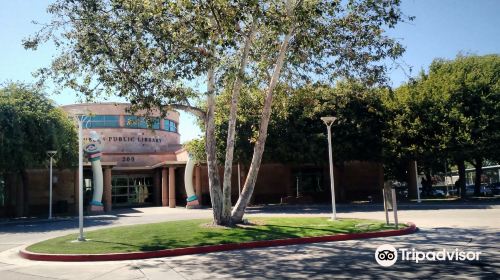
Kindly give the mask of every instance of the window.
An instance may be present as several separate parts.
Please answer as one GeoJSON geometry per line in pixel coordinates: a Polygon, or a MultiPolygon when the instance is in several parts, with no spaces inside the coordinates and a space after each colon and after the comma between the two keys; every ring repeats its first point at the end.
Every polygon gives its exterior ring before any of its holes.
{"type": "Polygon", "coordinates": [[[172,132],[177,132],[177,124],[174,122],[170,120],[166,120],[168,119],[164,120],[164,130],[172,132]]]}
{"type": "Polygon", "coordinates": [[[119,127],[119,116],[113,115],[96,115],[98,116],[93,116],[89,117],[88,122],[86,125],[87,128],[96,128],[115,127],[119,127]]]}
{"type": "Polygon", "coordinates": [[[160,124],[159,119],[154,119],[152,124],[149,126],[147,121],[144,117],[130,116],[125,116],[125,127],[132,128],[138,128],[145,129],[149,128],[156,129],[160,129],[160,124]]]}

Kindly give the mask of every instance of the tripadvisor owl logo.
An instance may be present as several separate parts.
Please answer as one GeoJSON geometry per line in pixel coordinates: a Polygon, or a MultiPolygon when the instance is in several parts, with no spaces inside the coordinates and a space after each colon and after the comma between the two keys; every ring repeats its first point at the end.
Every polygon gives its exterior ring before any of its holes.
{"type": "Polygon", "coordinates": [[[395,247],[391,245],[385,244],[378,247],[375,253],[375,258],[378,264],[382,266],[387,267],[391,266],[397,261],[398,257],[398,253],[395,247]]]}
{"type": "Polygon", "coordinates": [[[400,248],[397,250],[394,246],[387,244],[379,246],[375,252],[375,259],[379,265],[386,267],[392,266],[398,259],[398,254],[402,262],[412,261],[418,264],[423,261],[478,261],[482,252],[469,250],[463,250],[458,248],[450,249],[443,248],[443,249],[427,251],[421,251],[414,248],[400,248]]]}

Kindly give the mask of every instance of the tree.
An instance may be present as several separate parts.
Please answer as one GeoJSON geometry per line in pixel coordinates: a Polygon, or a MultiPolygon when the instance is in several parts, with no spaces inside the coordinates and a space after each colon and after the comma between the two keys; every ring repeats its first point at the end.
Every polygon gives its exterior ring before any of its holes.
{"type": "MultiPolygon", "coordinates": [[[[447,127],[447,104],[442,92],[431,92],[425,89],[423,82],[427,78],[422,72],[419,77],[401,86],[394,91],[387,91],[383,98],[384,106],[386,110],[387,128],[384,133],[385,156],[386,170],[388,175],[399,180],[407,180],[409,175],[406,168],[411,161],[418,161],[420,168],[426,176],[424,182],[431,182],[431,170],[436,170],[445,163],[439,159],[445,159],[447,155],[443,149],[448,137],[445,131],[447,127]]],[[[423,184],[423,194],[430,195],[431,190],[428,184],[423,184]]]]}
{"type": "Polygon", "coordinates": [[[46,150],[58,150],[55,158],[56,166],[63,167],[69,166],[76,161],[76,133],[74,125],[63,111],[55,106],[53,102],[45,97],[43,93],[38,89],[27,85],[11,83],[0,89],[0,157],[5,160],[0,161],[0,177],[6,177],[7,184],[13,184],[16,177],[21,176],[17,199],[20,206],[19,200],[24,200],[24,209],[18,209],[18,215],[28,214],[28,190],[26,169],[39,167],[47,162],[46,150]]]}
{"type": "Polygon", "coordinates": [[[467,56],[460,55],[454,60],[435,60],[429,69],[428,88],[442,91],[448,98],[450,111],[449,118],[450,124],[448,149],[461,169],[465,168],[461,161],[468,160],[475,168],[476,179],[475,184],[475,195],[479,195],[480,191],[481,179],[483,162],[487,159],[492,160],[499,148],[496,144],[500,138],[498,127],[500,120],[499,102],[500,98],[500,55],[477,56],[473,55],[467,56]]]}
{"type": "Polygon", "coordinates": [[[454,60],[436,59],[431,65],[428,73],[421,73],[419,77],[400,87],[393,93],[385,96],[384,103],[391,115],[388,132],[386,138],[391,157],[401,160],[417,160],[423,163],[426,176],[430,181],[430,170],[436,166],[443,166],[444,162],[440,159],[449,159],[457,164],[460,177],[461,193],[465,196],[465,161],[470,161],[476,168],[475,193],[479,194],[482,163],[485,159],[493,160],[499,149],[493,144],[499,140],[498,124],[500,123],[500,114],[498,100],[500,100],[500,85],[498,75],[500,71],[500,57],[495,54],[485,56],[459,56],[454,60]]]}
{"type": "Polygon", "coordinates": [[[276,1],[192,1],[70,0],[59,0],[48,8],[53,15],[52,22],[44,26],[39,33],[24,42],[25,47],[35,49],[42,41],[52,39],[61,52],[50,67],[39,72],[42,78],[52,77],[60,86],[71,88],[92,98],[101,92],[129,98],[134,110],[159,108],[164,114],[170,109],[181,109],[195,114],[202,119],[205,129],[205,140],[211,199],[215,224],[229,224],[242,221],[243,214],[252,194],[265,147],[275,86],[280,82],[295,86],[314,80],[322,80],[332,83],[338,77],[356,77],[372,84],[380,82],[386,69],[383,59],[396,59],[405,50],[399,43],[384,33],[384,28],[392,28],[399,22],[406,19],[399,9],[399,0],[354,0],[346,1],[328,0],[306,1],[298,0],[276,1]],[[231,209],[229,176],[232,167],[237,108],[241,86],[251,81],[265,97],[260,115],[259,127],[247,178],[242,193],[235,207],[231,209]],[[222,188],[217,170],[215,130],[215,96],[222,91],[231,89],[231,104],[222,188]],[[206,80],[206,92],[202,93],[188,87],[191,80],[206,80]],[[194,99],[205,97],[205,110],[192,105],[194,99]]]}
{"type": "MultiPolygon", "coordinates": [[[[354,160],[363,160],[382,161],[382,132],[385,126],[384,111],[381,100],[381,89],[375,88],[368,88],[358,83],[351,81],[339,81],[334,87],[320,84],[313,84],[294,89],[280,84],[276,90],[270,121],[273,129],[269,131],[266,146],[266,151],[263,161],[297,164],[323,164],[327,162],[326,129],[320,118],[327,115],[337,116],[338,120],[333,126],[335,159],[339,164],[345,161],[354,160]]],[[[258,90],[243,89],[238,110],[238,134],[235,140],[235,159],[246,164],[250,161],[251,150],[256,138],[259,119],[260,106],[263,102],[263,97],[258,90]]],[[[217,143],[217,154],[221,160],[226,146],[220,143],[227,137],[228,117],[230,93],[225,92],[217,97],[216,131],[217,143]]],[[[194,143],[200,140],[196,140],[188,147],[196,154],[202,154],[196,147],[194,143]]]]}

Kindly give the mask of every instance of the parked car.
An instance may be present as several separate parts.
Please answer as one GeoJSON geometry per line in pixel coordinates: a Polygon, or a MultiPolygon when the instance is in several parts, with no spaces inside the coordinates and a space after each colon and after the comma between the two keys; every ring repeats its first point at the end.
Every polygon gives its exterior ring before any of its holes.
{"type": "Polygon", "coordinates": [[[449,189],[448,192],[449,195],[452,196],[458,196],[459,192],[457,189],[449,189]]]}
{"type": "Polygon", "coordinates": [[[396,193],[397,194],[399,198],[403,199],[407,199],[408,197],[408,189],[405,185],[404,187],[395,187],[396,193]]]}
{"type": "Polygon", "coordinates": [[[445,195],[445,191],[438,189],[433,189],[432,191],[432,195],[438,197],[444,197],[445,195]]]}
{"type": "Polygon", "coordinates": [[[495,182],[497,183],[492,183],[487,186],[487,188],[488,188],[492,191],[493,195],[500,195],[500,182],[495,182]]]}
{"type": "MultiPolygon", "coordinates": [[[[480,194],[485,196],[489,196],[493,195],[492,189],[485,185],[482,185],[480,188],[480,194]]],[[[475,186],[473,185],[467,185],[466,188],[466,195],[470,195],[469,196],[474,194],[475,186]]]]}

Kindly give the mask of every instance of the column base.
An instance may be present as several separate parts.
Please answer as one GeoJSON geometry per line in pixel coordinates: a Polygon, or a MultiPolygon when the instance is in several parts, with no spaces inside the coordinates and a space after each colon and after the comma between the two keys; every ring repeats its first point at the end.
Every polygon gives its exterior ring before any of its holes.
{"type": "Polygon", "coordinates": [[[201,206],[198,201],[199,200],[195,200],[187,202],[186,207],[188,209],[196,209],[201,208],[201,206]]]}
{"type": "Polygon", "coordinates": [[[90,205],[88,208],[89,213],[95,214],[100,213],[104,213],[104,207],[102,206],[94,205],[90,205]]]}

